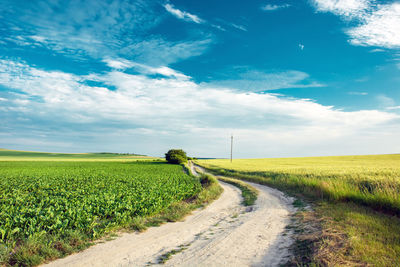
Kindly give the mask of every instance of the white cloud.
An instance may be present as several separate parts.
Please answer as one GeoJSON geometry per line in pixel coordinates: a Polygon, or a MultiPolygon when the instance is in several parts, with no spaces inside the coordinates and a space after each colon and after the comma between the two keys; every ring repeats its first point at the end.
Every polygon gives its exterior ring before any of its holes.
{"type": "Polygon", "coordinates": [[[133,68],[142,74],[148,74],[150,75],[155,74],[162,75],[166,77],[172,77],[180,79],[189,79],[192,77],[187,76],[180,72],[165,66],[153,67],[124,59],[119,58],[119,59],[104,58],[103,60],[109,67],[114,69],[121,70],[133,68]]]}
{"type": "Polygon", "coordinates": [[[370,0],[313,0],[313,2],[319,12],[331,12],[337,15],[340,15],[348,17],[353,17],[362,16],[364,11],[370,6],[370,0]]]}
{"type": "Polygon", "coordinates": [[[389,107],[394,106],[395,104],[395,103],[394,99],[391,98],[383,94],[379,95],[376,98],[380,105],[386,108],[389,107]]]}
{"type": "Polygon", "coordinates": [[[46,42],[46,38],[42,36],[34,35],[33,36],[29,36],[29,38],[39,43],[44,43],[46,42]]]}
{"type": "MultiPolygon", "coordinates": [[[[395,126],[399,116],[392,113],[373,110],[364,110],[349,112],[338,110],[331,106],[325,106],[306,99],[296,99],[280,97],[272,94],[261,94],[237,91],[229,88],[216,88],[211,85],[199,85],[189,79],[176,78],[177,71],[167,68],[156,68],[154,72],[163,73],[170,78],[153,78],[140,74],[134,75],[115,70],[106,73],[81,76],[55,71],[45,71],[29,66],[22,62],[0,60],[0,84],[21,93],[3,96],[9,100],[3,106],[2,115],[9,130],[2,128],[2,133],[19,132],[18,136],[14,135],[13,140],[45,140],[42,136],[46,136],[49,143],[63,140],[67,143],[76,142],[79,136],[87,136],[78,144],[84,144],[86,151],[116,149],[123,151],[129,147],[136,152],[160,154],[170,147],[191,147],[191,153],[198,155],[210,151],[210,156],[223,156],[225,135],[232,132],[239,137],[238,145],[244,149],[240,156],[268,156],[273,151],[290,151],[297,153],[292,149],[302,149],[307,152],[310,146],[316,148],[312,152],[319,153],[317,147],[319,143],[337,149],[337,140],[341,139],[344,153],[348,141],[375,131],[395,126]],[[16,117],[31,119],[31,123],[14,121],[16,117]],[[90,80],[101,83],[103,86],[90,86],[86,83],[90,80]],[[116,87],[116,90],[108,90],[108,86],[116,87]]],[[[358,148],[364,148],[366,143],[361,143],[358,148]]],[[[379,133],[379,137],[388,132],[384,131],[379,133]]],[[[306,75],[299,73],[292,73],[296,76],[306,75]]],[[[12,145],[10,137],[5,141],[12,145]]],[[[4,144],[5,139],[1,139],[0,144],[4,144]]],[[[355,153],[355,148],[348,153],[355,153]]],[[[280,152],[274,155],[284,155],[280,152]]],[[[249,77],[255,73],[248,73],[249,77]]]]}
{"type": "Polygon", "coordinates": [[[164,6],[166,10],[177,18],[180,19],[187,21],[193,22],[199,24],[204,23],[204,20],[200,19],[197,15],[192,14],[185,11],[180,11],[182,10],[177,9],[171,4],[167,3],[169,4],[165,4],[164,6]]]}
{"type": "Polygon", "coordinates": [[[128,45],[121,50],[125,54],[130,54],[136,61],[148,64],[149,65],[167,65],[182,60],[192,57],[198,56],[204,53],[209,47],[213,42],[211,38],[199,40],[175,42],[167,41],[162,38],[149,38],[145,40],[131,45],[128,45]]]}
{"type": "Polygon", "coordinates": [[[219,25],[214,24],[210,24],[211,26],[212,27],[217,29],[221,31],[224,31],[225,33],[226,29],[225,28],[219,25]]]}
{"type": "Polygon", "coordinates": [[[347,93],[350,95],[354,95],[361,96],[369,95],[368,94],[367,92],[358,92],[352,91],[347,93]]]}
{"type": "Polygon", "coordinates": [[[220,87],[236,88],[244,91],[257,92],[271,90],[290,88],[324,87],[324,85],[315,81],[311,80],[309,74],[300,71],[292,70],[277,72],[267,72],[248,69],[245,67],[239,67],[233,70],[225,70],[225,75],[229,75],[228,79],[219,78],[217,81],[213,81],[209,84],[220,87]],[[236,79],[232,79],[231,77],[237,77],[236,79]]]}
{"type": "Polygon", "coordinates": [[[266,4],[261,7],[261,10],[266,11],[275,11],[275,10],[287,8],[291,6],[292,5],[287,4],[277,5],[266,4]]]}
{"type": "MultiPolygon", "coordinates": [[[[359,25],[347,29],[346,32],[349,35],[351,44],[355,45],[385,47],[383,48],[395,49],[400,48],[400,3],[398,2],[380,4],[376,1],[364,0],[312,0],[317,10],[321,12],[331,12],[342,17],[342,18],[356,22],[359,25]]],[[[374,50],[371,52],[377,52],[382,50],[374,50]]]]}
{"type": "Polygon", "coordinates": [[[124,59],[116,59],[106,58],[102,60],[111,68],[124,70],[123,69],[131,68],[133,65],[133,63],[131,61],[124,59]]]}
{"type": "Polygon", "coordinates": [[[182,73],[174,70],[170,68],[165,66],[161,66],[161,67],[154,68],[148,67],[147,69],[149,73],[151,73],[163,75],[169,77],[173,77],[181,79],[189,79],[190,77],[185,75],[182,73]]]}
{"type": "MultiPolygon", "coordinates": [[[[158,12],[158,2],[141,0],[133,1],[116,0],[110,1],[82,0],[71,1],[62,4],[56,1],[40,1],[40,4],[27,1],[17,2],[10,0],[4,0],[10,4],[0,5],[0,13],[8,13],[3,26],[8,28],[8,34],[0,38],[2,41],[13,42],[20,46],[41,46],[61,54],[81,60],[88,60],[88,58],[101,59],[107,56],[111,58],[122,57],[151,65],[167,65],[203,53],[211,42],[211,36],[198,36],[199,40],[193,37],[180,40],[171,41],[161,35],[155,34],[149,35],[149,31],[158,25],[163,18],[158,12]],[[21,27],[14,30],[16,25],[21,27]]],[[[184,18],[198,22],[202,21],[196,16],[183,12],[184,18]]],[[[118,68],[125,68],[121,64],[118,68]]]]}
{"type": "Polygon", "coordinates": [[[218,22],[218,25],[213,25],[211,24],[212,27],[216,27],[217,28],[222,27],[219,25],[223,25],[222,29],[219,30],[225,31],[228,29],[226,28],[232,27],[232,28],[246,32],[248,31],[247,27],[245,25],[241,24],[240,24],[236,21],[237,22],[232,22],[228,21],[218,18],[217,18],[214,20],[218,22]]]}
{"type": "Polygon", "coordinates": [[[370,46],[379,46],[387,48],[400,48],[400,3],[392,3],[394,4],[379,5],[377,10],[363,17],[363,21],[361,25],[350,29],[347,32],[351,38],[351,43],[355,45],[370,46]]]}
{"type": "Polygon", "coordinates": [[[390,107],[385,108],[388,110],[400,110],[400,106],[392,106],[390,107]]]}
{"type": "MultiPolygon", "coordinates": [[[[177,18],[185,21],[197,23],[195,24],[203,24],[216,29],[220,31],[226,31],[226,29],[220,25],[206,21],[206,20],[202,19],[198,16],[185,11],[178,9],[173,5],[169,3],[163,5],[166,10],[171,14],[177,18]]],[[[237,27],[236,27],[231,24],[230,25],[232,26],[239,29],[246,31],[246,30],[243,26],[237,25],[237,27]]],[[[218,19],[216,19],[220,21],[222,20],[218,19]]]]}
{"type": "Polygon", "coordinates": [[[236,24],[235,23],[231,23],[230,25],[235,28],[240,30],[243,31],[247,32],[248,30],[245,26],[236,24]]]}
{"type": "Polygon", "coordinates": [[[35,43],[40,43],[53,50],[70,55],[71,49],[75,54],[82,55],[88,55],[98,57],[105,54],[113,55],[126,45],[136,41],[140,38],[140,34],[158,24],[160,20],[152,11],[154,4],[149,2],[140,0],[133,2],[116,0],[111,2],[90,0],[79,0],[63,3],[63,7],[55,1],[42,1],[38,4],[25,2],[21,4],[15,2],[9,7],[19,10],[11,15],[13,25],[19,25],[26,31],[27,37],[35,43]],[[136,35],[127,35],[126,32],[134,32],[136,35]]]}
{"type": "Polygon", "coordinates": [[[384,52],[386,51],[384,49],[374,48],[376,49],[373,49],[369,52],[373,53],[377,53],[384,52]]]}

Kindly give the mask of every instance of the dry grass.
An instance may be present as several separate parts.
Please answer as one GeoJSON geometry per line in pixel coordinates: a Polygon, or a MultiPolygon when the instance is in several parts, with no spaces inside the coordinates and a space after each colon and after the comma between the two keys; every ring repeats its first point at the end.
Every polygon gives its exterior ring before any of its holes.
{"type": "Polygon", "coordinates": [[[292,248],[295,256],[291,262],[290,266],[397,266],[400,262],[400,240],[398,234],[400,231],[400,223],[397,219],[387,215],[381,214],[366,207],[362,207],[349,203],[343,203],[336,205],[329,203],[321,203],[312,211],[304,211],[298,212],[295,216],[296,223],[291,228],[296,228],[294,232],[296,233],[296,242],[292,248]]]}

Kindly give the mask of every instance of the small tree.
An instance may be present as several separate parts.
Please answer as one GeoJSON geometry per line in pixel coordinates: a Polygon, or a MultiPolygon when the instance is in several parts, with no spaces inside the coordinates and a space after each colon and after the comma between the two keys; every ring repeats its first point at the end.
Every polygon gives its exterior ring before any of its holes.
{"type": "Polygon", "coordinates": [[[175,164],[179,164],[186,163],[188,160],[186,153],[181,149],[170,149],[165,155],[165,157],[168,163],[175,164]]]}

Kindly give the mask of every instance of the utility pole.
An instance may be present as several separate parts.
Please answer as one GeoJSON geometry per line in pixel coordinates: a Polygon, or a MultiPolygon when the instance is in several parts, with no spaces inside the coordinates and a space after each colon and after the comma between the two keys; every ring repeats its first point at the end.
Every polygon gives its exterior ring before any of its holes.
{"type": "Polygon", "coordinates": [[[231,135],[231,149],[230,160],[232,164],[232,160],[233,146],[233,135],[231,135]]]}

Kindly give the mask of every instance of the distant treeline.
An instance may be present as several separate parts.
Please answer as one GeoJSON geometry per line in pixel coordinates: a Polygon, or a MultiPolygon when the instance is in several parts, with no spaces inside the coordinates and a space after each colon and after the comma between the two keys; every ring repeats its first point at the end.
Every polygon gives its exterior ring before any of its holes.
{"type": "Polygon", "coordinates": [[[115,155],[124,155],[139,156],[146,156],[146,155],[131,153],[120,153],[104,152],[100,152],[96,153],[93,154],[100,154],[115,155]]]}

